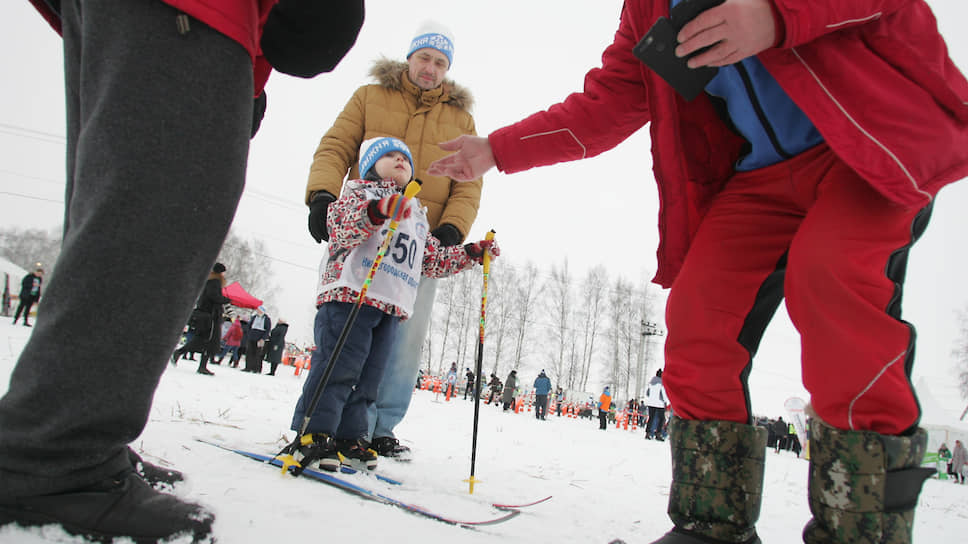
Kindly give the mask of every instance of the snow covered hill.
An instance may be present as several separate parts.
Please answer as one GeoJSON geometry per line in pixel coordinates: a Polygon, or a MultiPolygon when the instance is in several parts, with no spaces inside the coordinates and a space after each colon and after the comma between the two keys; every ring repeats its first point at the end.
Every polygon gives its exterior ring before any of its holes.
{"type": "MultiPolygon", "coordinates": [[[[410,415],[398,429],[400,438],[414,450],[415,460],[406,464],[383,459],[379,471],[406,483],[394,492],[407,500],[454,515],[475,516],[497,513],[484,505],[493,502],[525,502],[553,494],[553,500],[532,507],[507,523],[471,530],[425,519],[392,507],[369,502],[315,482],[281,475],[278,471],[194,440],[199,436],[273,455],[294,433],[287,428],[305,376],[294,376],[292,367],[281,367],[277,376],[255,375],[214,365],[215,377],[196,375],[194,363],[184,361],[164,373],[146,431],[133,445],[145,458],[159,464],[169,464],[187,473],[190,481],[176,491],[207,505],[217,514],[216,531],[219,543],[236,544],[279,542],[377,542],[482,543],[487,542],[604,543],[618,536],[631,544],[650,542],[672,526],[665,513],[670,481],[669,444],[644,440],[642,431],[598,430],[597,421],[550,417],[545,421],[534,420],[533,413],[505,413],[493,406],[481,406],[475,494],[468,495],[473,404],[459,399],[447,402],[430,392],[416,391],[410,415]]],[[[765,542],[799,543],[801,530],[809,516],[806,500],[807,462],[788,452],[768,454],[765,498],[758,530],[765,542]]],[[[968,487],[931,479],[925,485],[916,519],[915,542],[954,542],[968,530],[968,487]]],[[[0,393],[30,330],[3,319],[0,328],[0,393]]],[[[1,544],[36,544],[52,542],[82,542],[53,527],[27,530],[9,527],[0,530],[1,544]]],[[[130,364],[140,364],[134,353],[130,364]]]]}

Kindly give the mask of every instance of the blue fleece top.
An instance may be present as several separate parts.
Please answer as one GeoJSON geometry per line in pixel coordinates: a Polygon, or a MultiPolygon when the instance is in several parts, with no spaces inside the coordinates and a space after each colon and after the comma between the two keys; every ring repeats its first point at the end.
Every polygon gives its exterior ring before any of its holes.
{"type": "MultiPolygon", "coordinates": [[[[739,158],[735,168],[739,171],[748,171],[772,165],[792,157],[823,142],[823,138],[809,119],[780,86],[764,67],[757,57],[753,56],[732,65],[721,67],[715,77],[705,88],[706,92],[725,101],[728,114],[736,129],[751,145],[750,153],[739,158]]],[[[671,0],[672,7],[683,0],[671,0]]]]}

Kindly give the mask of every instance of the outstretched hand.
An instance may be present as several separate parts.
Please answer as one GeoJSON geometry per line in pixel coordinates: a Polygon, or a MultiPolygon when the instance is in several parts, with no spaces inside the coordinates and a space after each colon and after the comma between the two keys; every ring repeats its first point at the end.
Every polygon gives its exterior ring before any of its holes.
{"type": "Polygon", "coordinates": [[[438,144],[442,149],[457,152],[432,162],[428,168],[428,174],[434,175],[445,176],[457,181],[471,181],[481,177],[488,170],[496,165],[488,139],[484,137],[462,135],[455,139],[438,144]]]}
{"type": "Polygon", "coordinates": [[[677,37],[679,44],[675,50],[676,56],[685,57],[704,47],[713,46],[708,50],[688,60],[688,67],[693,68],[704,66],[725,66],[755,55],[773,46],[776,41],[777,31],[770,0],[728,0],[722,4],[702,12],[682,28],[677,37]]]}

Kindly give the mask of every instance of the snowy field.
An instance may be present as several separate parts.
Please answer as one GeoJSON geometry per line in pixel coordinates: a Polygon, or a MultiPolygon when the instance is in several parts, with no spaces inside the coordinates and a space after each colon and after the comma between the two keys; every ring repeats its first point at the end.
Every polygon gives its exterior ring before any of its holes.
{"type": "MultiPolygon", "coordinates": [[[[182,469],[190,479],[176,492],[205,504],[216,513],[216,537],[221,544],[281,542],[452,542],[605,543],[620,537],[630,544],[650,542],[672,527],[665,513],[670,479],[669,444],[643,440],[642,431],[599,430],[597,421],[550,417],[545,421],[534,420],[533,413],[512,414],[482,404],[478,447],[475,494],[469,495],[465,479],[469,476],[473,403],[459,400],[447,402],[430,392],[416,391],[411,410],[396,434],[414,450],[415,460],[405,464],[383,459],[378,470],[406,484],[390,491],[403,499],[459,517],[488,517],[499,513],[485,505],[492,502],[526,502],[553,494],[551,499],[502,524],[472,530],[425,519],[393,507],[369,502],[314,481],[283,476],[279,471],[194,440],[201,437],[272,454],[294,436],[288,424],[305,375],[296,377],[292,367],[281,367],[276,377],[246,373],[214,365],[215,377],[197,375],[193,362],[184,361],[164,374],[146,430],[133,446],[149,461],[182,469]]],[[[767,454],[765,499],[758,528],[764,543],[799,543],[801,530],[809,516],[806,499],[807,462],[788,452],[767,454]]],[[[968,530],[968,487],[931,479],[925,484],[916,518],[915,542],[958,542],[968,530]]],[[[0,328],[0,394],[7,389],[7,378],[30,331],[3,318],[0,328]]],[[[0,528],[0,544],[83,542],[54,527],[31,529],[0,528]]]]}

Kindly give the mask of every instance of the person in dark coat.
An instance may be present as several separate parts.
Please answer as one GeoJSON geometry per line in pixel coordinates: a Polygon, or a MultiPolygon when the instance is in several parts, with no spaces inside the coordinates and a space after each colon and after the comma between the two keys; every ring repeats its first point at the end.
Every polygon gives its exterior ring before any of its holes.
{"type": "Polygon", "coordinates": [[[490,380],[488,384],[490,392],[486,404],[491,404],[492,402],[496,402],[496,398],[500,393],[502,389],[503,385],[497,375],[492,373],[490,380]]]}
{"type": "Polygon", "coordinates": [[[466,382],[464,394],[464,400],[474,391],[475,377],[475,373],[471,370],[469,368],[465,368],[465,374],[466,382]]]}
{"type": "Polygon", "coordinates": [[[256,311],[256,314],[251,317],[249,323],[249,328],[246,334],[244,342],[245,346],[245,358],[246,362],[244,372],[248,372],[261,374],[263,352],[265,348],[265,344],[269,339],[272,328],[271,319],[266,315],[264,306],[259,306],[256,311]]]}
{"type": "Polygon", "coordinates": [[[775,453],[779,453],[780,449],[786,449],[787,425],[783,420],[781,416],[771,425],[776,436],[775,453]]]}
{"type": "Polygon", "coordinates": [[[288,329],[288,325],[285,320],[280,319],[278,323],[272,330],[270,334],[266,358],[270,364],[270,370],[267,375],[275,375],[277,366],[281,363],[281,359],[286,347],[285,337],[288,329]]]}
{"type": "Polygon", "coordinates": [[[175,350],[172,356],[173,365],[184,352],[193,351],[201,352],[197,373],[205,375],[215,375],[207,367],[207,362],[220,352],[221,346],[221,324],[223,320],[223,310],[222,305],[232,301],[221,293],[225,280],[224,274],[227,268],[221,263],[216,263],[211,272],[197,301],[191,316],[190,326],[194,331],[194,335],[184,346],[175,350]]]}
{"type": "Polygon", "coordinates": [[[503,403],[503,411],[507,411],[509,408],[513,408],[515,391],[517,384],[517,379],[516,370],[511,370],[504,384],[502,399],[503,403]]]}
{"type": "Polygon", "coordinates": [[[18,306],[13,321],[14,325],[23,311],[23,326],[30,327],[29,316],[32,305],[39,301],[41,294],[41,288],[44,272],[43,268],[38,264],[33,272],[26,274],[22,280],[18,306]]]}

